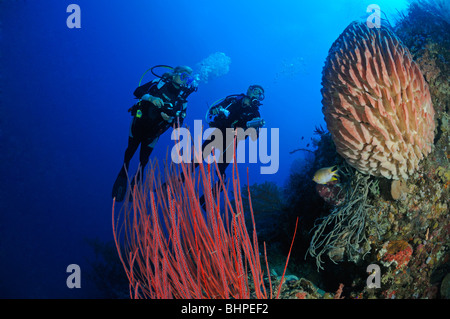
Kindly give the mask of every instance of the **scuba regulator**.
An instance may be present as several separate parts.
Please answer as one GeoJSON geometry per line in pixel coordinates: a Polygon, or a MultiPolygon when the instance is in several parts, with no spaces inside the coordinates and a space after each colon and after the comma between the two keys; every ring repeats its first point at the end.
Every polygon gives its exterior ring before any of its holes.
{"type": "Polygon", "coordinates": [[[258,98],[252,98],[250,102],[251,106],[256,107],[261,106],[262,104],[258,98]]]}
{"type": "Polygon", "coordinates": [[[251,98],[250,99],[250,103],[253,107],[257,107],[263,104],[260,102],[263,101],[265,97],[264,93],[264,89],[259,85],[252,85],[248,88],[247,93],[247,97],[251,98]],[[256,92],[257,96],[253,96],[256,92]],[[251,97],[249,96],[252,95],[251,97]]]}

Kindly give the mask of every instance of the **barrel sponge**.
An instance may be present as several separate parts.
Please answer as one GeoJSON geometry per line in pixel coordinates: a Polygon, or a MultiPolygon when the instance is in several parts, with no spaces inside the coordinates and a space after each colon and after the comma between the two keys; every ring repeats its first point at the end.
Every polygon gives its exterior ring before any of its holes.
{"type": "Polygon", "coordinates": [[[407,48],[389,28],[383,26],[379,28],[369,28],[365,23],[353,22],[343,32],[330,48],[322,74],[322,109],[328,129],[335,143],[337,151],[349,164],[363,173],[394,179],[406,179],[417,169],[419,161],[431,152],[434,136],[434,111],[428,86],[422,74],[407,48]]]}

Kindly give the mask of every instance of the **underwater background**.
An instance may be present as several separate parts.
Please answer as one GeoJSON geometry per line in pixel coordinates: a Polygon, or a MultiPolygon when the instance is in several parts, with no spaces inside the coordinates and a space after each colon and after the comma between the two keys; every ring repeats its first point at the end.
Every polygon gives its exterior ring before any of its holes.
{"type": "MultiPolygon", "coordinates": [[[[131,118],[127,111],[135,102],[133,94],[143,73],[155,64],[188,65],[199,73],[206,62],[211,66],[196,92],[190,95],[185,126],[193,125],[194,120],[203,119],[209,105],[227,95],[245,92],[250,84],[260,84],[265,88],[265,98],[260,110],[268,128],[279,128],[279,169],[276,174],[260,175],[261,163],[239,164],[241,173],[248,165],[250,184],[269,182],[282,189],[288,186],[293,169],[304,166],[318,146],[312,139],[318,127],[326,128],[321,101],[322,71],[329,48],[351,21],[367,19],[370,13],[366,12],[368,5],[376,2],[392,24],[409,7],[407,0],[277,1],[222,1],[176,0],[172,1],[2,0],[0,4],[0,146],[0,298],[100,298],[121,297],[120,293],[110,294],[115,278],[107,278],[113,264],[99,260],[114,256],[105,243],[112,241],[111,216],[111,187],[122,164],[131,118]],[[79,264],[83,282],[80,289],[68,289],[66,267],[71,264],[79,264]],[[68,28],[66,21],[70,13],[65,10],[73,2],[81,7],[81,28],[68,28]],[[292,152],[300,148],[310,150],[292,152]]],[[[169,129],[160,139],[151,157],[162,162],[173,143],[169,129]]],[[[338,280],[325,288],[334,292],[338,287],[338,280]]],[[[149,71],[144,78],[144,83],[154,78],[149,71]]],[[[133,171],[137,165],[137,153],[131,164],[133,171]]],[[[285,232],[288,239],[292,237],[292,228],[285,232]]],[[[124,298],[128,290],[124,282],[124,298]]]]}

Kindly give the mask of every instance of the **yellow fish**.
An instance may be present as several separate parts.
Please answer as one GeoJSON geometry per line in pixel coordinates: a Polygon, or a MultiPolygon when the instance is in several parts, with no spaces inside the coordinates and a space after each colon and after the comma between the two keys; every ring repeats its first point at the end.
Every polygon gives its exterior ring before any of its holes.
{"type": "Polygon", "coordinates": [[[319,184],[326,184],[329,182],[338,180],[337,177],[339,177],[338,172],[337,174],[338,169],[336,168],[333,172],[333,168],[337,166],[335,165],[336,166],[322,168],[316,171],[312,180],[319,184]]]}

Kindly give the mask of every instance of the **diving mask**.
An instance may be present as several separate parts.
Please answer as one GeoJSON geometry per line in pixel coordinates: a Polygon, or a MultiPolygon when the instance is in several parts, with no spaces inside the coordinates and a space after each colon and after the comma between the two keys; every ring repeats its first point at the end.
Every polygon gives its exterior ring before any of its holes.
{"type": "Polygon", "coordinates": [[[186,72],[179,72],[181,73],[176,73],[180,78],[183,87],[192,88],[190,87],[195,87],[197,86],[196,77],[186,72]]]}
{"type": "Polygon", "coordinates": [[[261,88],[254,86],[256,87],[251,88],[250,92],[249,92],[252,97],[252,100],[255,99],[258,101],[263,101],[265,97],[264,93],[261,89],[261,88]]]}

